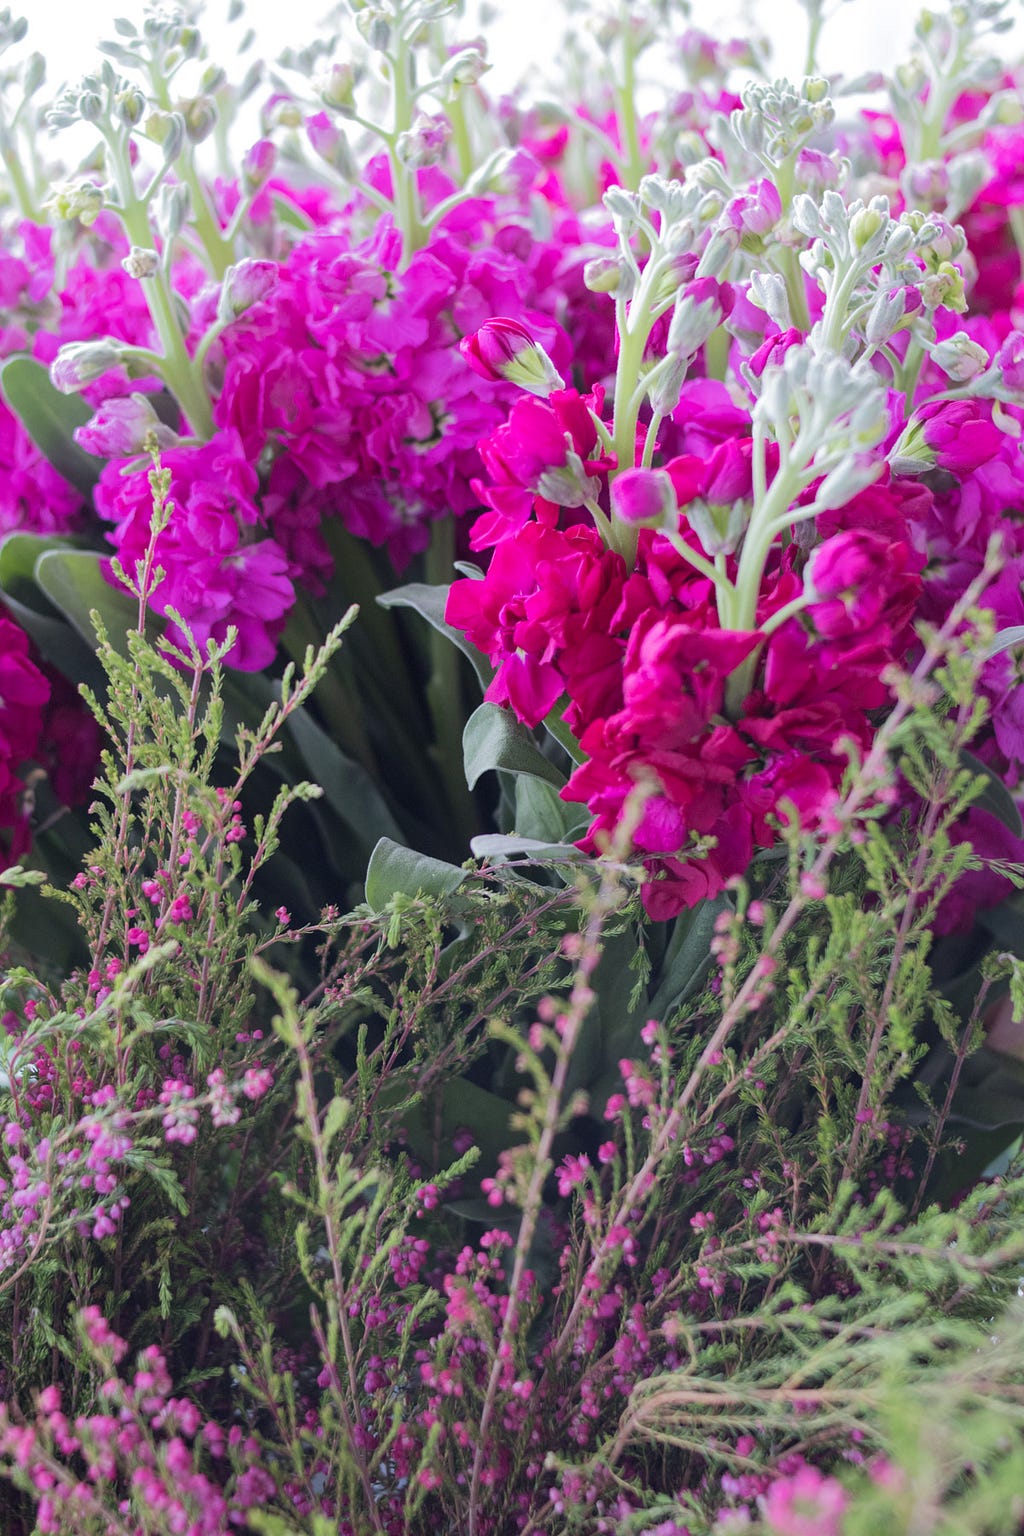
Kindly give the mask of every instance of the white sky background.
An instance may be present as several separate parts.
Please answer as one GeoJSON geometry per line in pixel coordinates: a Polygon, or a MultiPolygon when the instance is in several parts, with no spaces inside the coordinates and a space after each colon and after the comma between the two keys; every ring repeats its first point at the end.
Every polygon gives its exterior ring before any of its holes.
{"type": "MultiPolygon", "coordinates": [[[[22,48],[41,51],[47,58],[47,93],[52,95],[63,81],[80,77],[97,63],[96,40],[112,36],[112,18],[124,15],[138,24],[144,15],[143,0],[20,0],[13,0],[12,12],[28,16],[30,32],[22,48]]],[[[819,60],[824,70],[841,70],[848,77],[906,57],[920,0],[845,0],[826,27],[819,60]]],[[[525,76],[533,81],[550,74],[565,23],[556,0],[490,0],[500,17],[487,28],[493,70],[485,84],[499,95],[525,76]]],[[[755,31],[772,36],[774,73],[799,76],[802,71],[807,19],[796,0],[693,0],[693,23],[718,36],[749,36],[755,31]]],[[[257,35],[257,43],[244,62],[258,55],[270,60],[286,45],[298,47],[318,36],[331,0],[246,0],[246,19],[257,35]]],[[[241,29],[223,26],[228,0],[207,0],[202,28],[213,56],[237,79],[232,56],[241,29]]],[[[1008,56],[1024,55],[1024,24],[1005,42],[1008,56]]],[[[639,12],[644,0],[635,0],[639,12]]]]}

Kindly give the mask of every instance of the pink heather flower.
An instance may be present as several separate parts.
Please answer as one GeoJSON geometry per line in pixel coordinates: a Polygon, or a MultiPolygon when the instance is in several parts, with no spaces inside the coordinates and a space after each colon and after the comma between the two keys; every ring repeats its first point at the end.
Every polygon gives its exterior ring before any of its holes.
{"type": "Polygon", "coordinates": [[[777,1536],[840,1536],[843,1513],[849,1502],[849,1496],[836,1478],[823,1475],[816,1467],[808,1465],[791,1475],[777,1479],[760,1500],[764,1521],[777,1536]]]}
{"type": "Polygon", "coordinates": [[[516,320],[505,317],[496,317],[484,324],[473,335],[465,337],[459,342],[459,350],[474,372],[491,382],[510,382],[532,394],[546,398],[556,390],[565,390],[564,381],[549,357],[528,328],[516,320]]]}
{"type": "Polygon", "coordinates": [[[242,1091],[248,1099],[255,1102],[262,1097],[272,1088],[274,1081],[273,1071],[267,1067],[262,1068],[251,1068],[246,1071],[243,1078],[242,1091]]]}

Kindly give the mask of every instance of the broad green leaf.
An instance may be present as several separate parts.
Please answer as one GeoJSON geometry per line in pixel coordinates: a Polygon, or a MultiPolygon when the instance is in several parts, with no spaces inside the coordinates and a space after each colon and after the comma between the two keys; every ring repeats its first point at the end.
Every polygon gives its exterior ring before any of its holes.
{"type": "Polygon", "coordinates": [[[412,1108],[403,1120],[412,1152],[429,1160],[433,1157],[439,1130],[442,1164],[451,1157],[451,1143],[458,1129],[469,1129],[485,1162],[492,1167],[497,1161],[498,1155],[510,1145],[509,1118],[515,1108],[514,1104],[465,1078],[459,1077],[445,1081],[412,1108]]]}
{"type": "Polygon", "coordinates": [[[552,784],[524,774],[516,779],[515,829],[525,837],[548,841],[554,844],[571,844],[577,836],[582,836],[590,816],[582,806],[563,801],[552,784]]]}
{"type": "Polygon", "coordinates": [[[94,552],[60,549],[41,554],[36,566],[36,579],[43,592],[76,630],[89,644],[95,646],[95,634],[90,617],[91,610],[97,610],[106,624],[112,644],[117,648],[126,633],[137,626],[138,604],[131,595],[109,584],[102,575],[100,555],[94,552]]]}
{"type": "Polygon", "coordinates": [[[665,1022],[673,1010],[703,988],[711,969],[711,945],[715,921],[721,913],[731,909],[731,904],[725,895],[705,902],[676,918],[672,936],[656,980],[656,986],[649,1005],[649,1016],[665,1022]]]}
{"type": "Polygon", "coordinates": [[[383,608],[408,607],[417,612],[435,629],[446,636],[469,660],[473,666],[481,685],[485,689],[493,679],[494,671],[487,659],[471,645],[463,634],[445,622],[444,615],[449,588],[422,583],[411,583],[378,596],[376,600],[383,608]]]}
{"type": "Polygon", "coordinates": [[[965,749],[960,749],[959,756],[962,766],[985,778],[987,782],[981,793],[973,802],[973,807],[985,810],[994,816],[1017,838],[1024,836],[1024,822],[1019,809],[1011,794],[997,774],[981,760],[965,749]]]}
{"type": "Polygon", "coordinates": [[[96,692],[103,693],[107,678],[95,656],[93,637],[88,644],[43,592],[36,579],[36,566],[44,553],[78,548],[79,541],[72,537],[46,537],[18,532],[0,540],[0,590],[5,605],[36,645],[43,657],[73,683],[86,682],[96,692]]]}
{"type": "Polygon", "coordinates": [[[33,440],[55,469],[85,497],[89,497],[105,462],[79,447],[72,435],[75,428],[84,425],[94,414],[89,405],[77,395],[64,395],[53,386],[45,366],[30,356],[20,354],[10,358],[0,366],[0,388],[9,407],[20,419],[33,440]]]}
{"type": "Polygon", "coordinates": [[[501,770],[531,776],[560,788],[565,783],[564,777],[540,750],[530,731],[507,710],[497,705],[485,702],[475,710],[466,723],[463,734],[464,767],[468,788],[473,789],[484,772],[501,770]]]}
{"type": "Polygon", "coordinates": [[[381,839],[387,838],[398,844],[403,834],[383,796],[363,767],[341,751],[304,708],[292,713],[288,725],[311,779],[322,788],[327,802],[351,831],[355,832],[365,854],[381,839]]]}
{"type": "Polygon", "coordinates": [[[452,893],[467,879],[467,871],[407,848],[387,837],[382,837],[373,850],[366,873],[365,890],[367,904],[376,911],[382,910],[394,895],[443,897],[452,893]]]}

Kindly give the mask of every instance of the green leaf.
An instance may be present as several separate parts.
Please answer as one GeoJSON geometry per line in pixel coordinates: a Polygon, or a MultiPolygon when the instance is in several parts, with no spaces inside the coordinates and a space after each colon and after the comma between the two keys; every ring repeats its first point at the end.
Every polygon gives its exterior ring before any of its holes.
{"type": "Polygon", "coordinates": [[[467,871],[407,848],[387,837],[382,837],[373,850],[366,873],[365,890],[367,904],[376,911],[382,910],[394,895],[443,897],[454,892],[467,879],[467,871]]]}
{"type": "Polygon", "coordinates": [[[412,583],[379,595],[375,601],[384,608],[409,607],[418,613],[436,630],[447,637],[471,662],[483,689],[493,680],[494,671],[487,659],[459,631],[445,623],[444,614],[449,590],[448,586],[422,583],[412,583]]]}
{"type": "Polygon", "coordinates": [[[96,638],[90,617],[91,610],[98,610],[107,627],[111,643],[121,650],[124,635],[136,627],[138,620],[138,603],[130,594],[112,586],[105,580],[101,568],[102,557],[96,552],[57,549],[43,553],[36,564],[35,573],[38,586],[81,636],[94,648],[96,638]]]}
{"type": "Polygon", "coordinates": [[[85,424],[93,414],[91,407],[77,395],[64,395],[53,386],[45,366],[28,355],[20,354],[10,358],[0,366],[0,388],[9,407],[22,422],[33,441],[57,471],[85,497],[89,497],[104,465],[104,460],[86,452],[72,439],[74,429],[85,424]]]}
{"type": "Polygon", "coordinates": [[[581,836],[590,817],[585,809],[562,800],[554,786],[537,778],[522,775],[516,779],[515,794],[515,830],[525,838],[545,841],[558,845],[571,844],[577,836],[581,836]]]}
{"type": "Polygon", "coordinates": [[[964,748],[958,753],[961,764],[987,781],[981,793],[973,802],[973,806],[986,811],[993,815],[1017,838],[1024,836],[1024,822],[1017,804],[1003,782],[989,766],[964,748]]]}
{"type": "Polygon", "coordinates": [[[43,554],[76,548],[79,542],[73,538],[54,538],[15,532],[0,541],[0,590],[5,604],[19,624],[29,635],[44,658],[73,683],[87,682],[95,693],[102,694],[106,686],[106,675],[95,657],[93,636],[88,645],[77,630],[71,626],[40,588],[35,575],[37,563],[43,554]]]}
{"type": "Polygon", "coordinates": [[[355,833],[364,855],[380,840],[387,838],[397,843],[401,839],[402,831],[373,780],[363,766],[344,754],[303,708],[293,713],[288,722],[290,730],[311,779],[323,789],[326,801],[349,829],[355,833]]]}
{"type": "Polygon", "coordinates": [[[458,1077],[443,1082],[412,1108],[403,1119],[410,1147],[415,1154],[429,1160],[436,1154],[438,1138],[442,1149],[441,1164],[449,1159],[452,1140],[459,1129],[469,1129],[486,1165],[496,1165],[499,1154],[510,1145],[509,1119],[515,1108],[513,1103],[463,1077],[458,1077]]]}
{"type": "Polygon", "coordinates": [[[732,904],[725,895],[704,902],[676,918],[671,940],[658,974],[656,987],[649,1005],[649,1016],[665,1022],[675,1009],[703,988],[711,969],[712,960],[710,947],[716,920],[720,914],[732,909],[732,904]]]}
{"type": "Polygon", "coordinates": [[[501,770],[530,776],[560,788],[565,782],[564,777],[540,750],[531,732],[508,710],[485,701],[475,710],[466,723],[463,734],[464,767],[468,788],[473,789],[484,772],[501,770]]]}

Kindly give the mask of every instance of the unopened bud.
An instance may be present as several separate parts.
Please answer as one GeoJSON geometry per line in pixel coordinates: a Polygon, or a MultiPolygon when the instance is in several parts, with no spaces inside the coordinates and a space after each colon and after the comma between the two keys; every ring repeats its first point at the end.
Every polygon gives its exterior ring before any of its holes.
{"type": "Polygon", "coordinates": [[[141,121],[146,108],[146,96],[138,86],[128,85],[114,96],[114,108],[122,123],[129,127],[134,127],[141,121]]]}
{"type": "Polygon", "coordinates": [[[481,47],[468,47],[458,51],[445,65],[440,76],[442,86],[448,91],[477,84],[490,67],[481,47]]]}
{"type": "Polygon", "coordinates": [[[830,85],[828,80],[819,76],[809,76],[804,78],[801,87],[801,95],[805,101],[816,105],[822,103],[829,97],[830,85]]]}
{"type": "Polygon", "coordinates": [[[166,161],[170,162],[176,159],[184,146],[186,135],[186,127],[184,119],[179,113],[156,111],[150,114],[145,123],[145,132],[147,137],[160,146],[166,161]]]}
{"type": "Polygon", "coordinates": [[[103,190],[90,181],[55,183],[45,207],[61,221],[70,222],[77,220],[85,229],[92,226],[104,206],[103,190]]]}
{"type": "Polygon", "coordinates": [[[506,381],[530,393],[546,399],[553,391],[564,389],[565,383],[547,353],[523,324],[507,317],[495,317],[460,342],[460,351],[474,372],[491,382],[506,381]]]}
{"type": "Polygon", "coordinates": [[[611,481],[610,492],[611,507],[614,515],[627,524],[652,526],[675,525],[678,521],[678,503],[672,480],[664,470],[636,468],[623,471],[611,481]]]}
{"type": "Polygon", "coordinates": [[[701,256],[696,272],[698,278],[718,278],[725,272],[740,244],[740,232],[729,225],[718,229],[713,233],[701,256]]]}
{"type": "Polygon", "coordinates": [[[886,225],[887,217],[879,208],[865,207],[860,209],[851,217],[849,225],[850,242],[855,251],[863,253],[873,244],[886,225]]]}
{"type": "Polygon", "coordinates": [[[106,458],[121,458],[144,452],[151,443],[162,448],[172,447],[178,440],[177,434],[158,418],[148,398],[142,393],[133,393],[125,397],[116,397],[104,402],[89,422],[73,431],[74,439],[85,451],[106,458]]]}
{"type": "Polygon", "coordinates": [[[621,288],[626,265],[618,258],[607,256],[600,256],[587,261],[584,266],[583,273],[584,286],[593,293],[615,293],[621,288]]]}
{"type": "Polygon", "coordinates": [[[446,117],[435,115],[419,114],[410,131],[400,134],[396,143],[396,152],[401,163],[408,169],[417,170],[439,164],[451,136],[451,126],[446,117]]]}
{"type": "Polygon", "coordinates": [[[129,277],[140,280],[151,278],[159,271],[159,260],[158,253],[153,249],[136,246],[132,246],[127,257],[122,260],[122,267],[129,277]]]}
{"type": "Polygon", "coordinates": [[[120,353],[118,347],[111,341],[104,341],[70,343],[62,347],[50,367],[50,379],[55,388],[62,393],[71,394],[80,390],[120,363],[120,353]]]}
{"type": "Polygon", "coordinates": [[[787,330],[792,324],[788,293],[785,281],[780,274],[775,273],[753,272],[750,281],[749,298],[758,308],[763,309],[781,330],[787,330]]]}
{"type": "Polygon", "coordinates": [[[732,308],[732,290],[711,278],[699,278],[689,285],[676,302],[668,333],[667,352],[683,357],[691,357],[717,328],[732,308]]]}
{"type": "Polygon", "coordinates": [[[318,76],[314,83],[314,88],[326,107],[347,118],[355,115],[355,100],[354,95],[355,77],[352,65],[336,63],[329,70],[318,76]]]}
{"type": "Polygon", "coordinates": [[[976,377],[987,369],[989,362],[988,352],[983,346],[972,340],[966,332],[959,332],[930,348],[932,360],[956,383],[965,383],[976,377]]]}
{"type": "Polygon", "coordinates": [[[276,163],[277,153],[276,146],[269,139],[260,139],[247,151],[242,163],[242,179],[245,190],[252,193],[262,188],[272,174],[276,163]]]}
{"type": "Polygon", "coordinates": [[[165,182],[160,188],[155,204],[154,213],[154,222],[158,233],[165,245],[176,239],[187,223],[191,209],[191,199],[188,186],[183,183],[171,183],[165,182]]]}
{"type": "Polygon", "coordinates": [[[185,125],[185,133],[190,143],[199,144],[209,136],[216,124],[218,116],[217,104],[210,96],[199,96],[179,104],[179,109],[185,125]]]}
{"type": "Polygon", "coordinates": [[[266,298],[278,282],[280,274],[278,264],[273,261],[247,258],[228,268],[222,284],[217,313],[218,323],[229,323],[266,298]]]}

